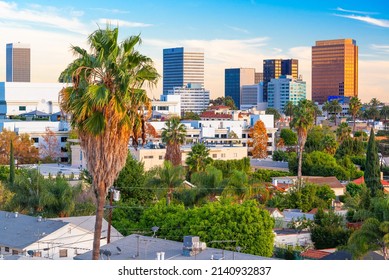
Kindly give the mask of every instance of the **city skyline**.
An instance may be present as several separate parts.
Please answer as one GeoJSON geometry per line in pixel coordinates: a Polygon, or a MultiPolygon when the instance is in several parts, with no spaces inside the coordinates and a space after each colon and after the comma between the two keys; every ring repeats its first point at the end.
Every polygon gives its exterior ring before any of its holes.
{"type": "MultiPolygon", "coordinates": [[[[154,60],[157,69],[162,76],[163,49],[179,47],[203,49],[205,58],[205,88],[210,89],[212,99],[224,95],[224,69],[229,68],[255,68],[256,72],[262,72],[263,59],[299,59],[299,72],[307,83],[307,97],[311,98],[311,49],[316,41],[323,40],[351,38],[355,40],[359,48],[359,96],[364,103],[375,97],[384,102],[389,102],[387,91],[389,85],[389,5],[383,1],[371,1],[367,3],[349,3],[342,1],[302,1],[286,4],[282,1],[225,1],[221,4],[217,1],[139,1],[135,0],[124,3],[114,0],[109,2],[97,1],[69,1],[54,4],[48,1],[38,0],[28,4],[21,1],[0,1],[0,81],[5,81],[5,47],[7,43],[21,42],[31,45],[31,82],[55,82],[61,72],[74,58],[70,50],[71,45],[86,46],[86,36],[92,32],[99,26],[104,28],[107,22],[119,27],[120,38],[141,34],[143,43],[138,50],[154,60]]],[[[150,97],[158,98],[162,91],[162,77],[156,88],[148,92],[150,97]]]]}

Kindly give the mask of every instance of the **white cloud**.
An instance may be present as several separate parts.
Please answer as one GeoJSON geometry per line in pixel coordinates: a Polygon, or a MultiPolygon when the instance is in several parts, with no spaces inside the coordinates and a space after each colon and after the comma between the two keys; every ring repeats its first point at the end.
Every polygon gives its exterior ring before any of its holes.
{"type": "Polygon", "coordinates": [[[380,45],[372,44],[370,45],[371,49],[372,49],[379,52],[389,54],[389,45],[380,45]]]}
{"type": "Polygon", "coordinates": [[[226,25],[226,27],[234,31],[236,31],[242,33],[248,34],[250,32],[246,29],[240,28],[239,27],[226,25]]]}
{"type": "Polygon", "coordinates": [[[130,13],[130,11],[124,10],[114,9],[98,8],[90,8],[91,10],[100,11],[105,13],[120,14],[126,14],[130,13]]]}
{"type": "Polygon", "coordinates": [[[344,9],[340,7],[337,7],[335,10],[337,11],[349,13],[360,14],[368,15],[369,14],[378,14],[375,12],[359,11],[355,10],[350,10],[344,9]]]}
{"type": "Polygon", "coordinates": [[[47,6],[45,7],[38,5],[30,5],[29,8],[20,9],[16,3],[12,3],[0,1],[0,18],[9,21],[13,21],[17,23],[32,24],[38,24],[43,26],[65,30],[77,33],[86,34],[88,33],[88,29],[78,18],[83,12],[72,10],[67,10],[66,13],[55,8],[47,6]]]}
{"type": "Polygon", "coordinates": [[[120,26],[121,27],[128,27],[132,28],[139,27],[148,27],[152,26],[154,25],[145,23],[137,22],[132,22],[118,19],[114,19],[100,18],[98,21],[99,23],[104,24],[109,23],[120,26]]]}
{"type": "Polygon", "coordinates": [[[389,20],[383,19],[379,19],[373,18],[369,16],[348,15],[335,14],[334,14],[335,16],[347,18],[356,20],[368,23],[369,24],[386,28],[389,28],[389,20]]]}
{"type": "Polygon", "coordinates": [[[388,77],[389,69],[389,61],[385,61],[381,60],[380,61],[374,60],[359,60],[359,96],[362,102],[368,102],[374,97],[378,99],[383,102],[389,103],[388,89],[389,87],[389,75],[388,77]]]}

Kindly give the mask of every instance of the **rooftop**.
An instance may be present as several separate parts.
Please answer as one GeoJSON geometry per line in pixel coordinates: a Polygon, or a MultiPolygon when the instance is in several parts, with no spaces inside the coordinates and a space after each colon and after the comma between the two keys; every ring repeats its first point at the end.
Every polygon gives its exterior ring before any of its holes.
{"type": "MultiPolygon", "coordinates": [[[[183,242],[180,242],[134,234],[133,234],[110,243],[101,247],[101,252],[103,253],[100,258],[102,259],[119,260],[153,260],[157,259],[157,253],[164,252],[164,259],[167,260],[230,260],[270,260],[273,258],[270,258],[226,250],[211,248],[207,247],[196,255],[190,256],[183,256],[183,242]]],[[[92,257],[92,250],[84,254],[76,256],[75,259],[80,260],[90,260],[92,257]]]]}

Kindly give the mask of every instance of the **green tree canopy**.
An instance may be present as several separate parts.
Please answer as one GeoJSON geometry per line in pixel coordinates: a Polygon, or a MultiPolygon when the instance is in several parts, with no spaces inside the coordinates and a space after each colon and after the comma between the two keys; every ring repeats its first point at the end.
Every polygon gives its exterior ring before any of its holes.
{"type": "Polygon", "coordinates": [[[364,180],[367,186],[371,191],[372,195],[375,196],[379,190],[383,189],[380,178],[380,167],[378,155],[378,149],[373,128],[372,127],[370,134],[366,155],[366,164],[364,174],[364,180]]]}

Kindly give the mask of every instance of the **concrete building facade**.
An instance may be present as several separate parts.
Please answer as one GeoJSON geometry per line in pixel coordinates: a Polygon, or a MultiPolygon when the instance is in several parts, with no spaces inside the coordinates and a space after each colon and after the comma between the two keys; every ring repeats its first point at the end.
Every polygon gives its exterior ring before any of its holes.
{"type": "Polygon", "coordinates": [[[6,82],[31,82],[31,53],[29,44],[15,43],[10,43],[6,45],[6,82]]]}
{"type": "Polygon", "coordinates": [[[233,99],[235,104],[237,108],[240,108],[241,100],[241,94],[242,86],[247,85],[251,85],[255,84],[255,68],[231,68],[229,69],[225,69],[225,97],[229,96],[233,99]]]}

